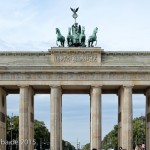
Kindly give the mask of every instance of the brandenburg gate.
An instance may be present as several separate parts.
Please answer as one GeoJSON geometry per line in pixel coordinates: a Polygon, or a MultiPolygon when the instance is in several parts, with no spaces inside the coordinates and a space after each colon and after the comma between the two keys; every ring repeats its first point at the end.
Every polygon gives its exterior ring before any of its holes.
{"type": "MultiPolygon", "coordinates": [[[[104,51],[102,48],[94,47],[93,42],[97,42],[97,38],[96,34],[98,30],[97,26],[88,40],[88,47],[86,46],[85,27],[79,25],[76,21],[78,8],[74,9],[71,8],[75,22],[68,31],[67,41],[68,47],[64,47],[65,41],[65,37],[61,35],[59,28],[56,28],[57,38],[57,42],[61,43],[60,47],[53,47],[47,51],[35,52],[28,51],[0,52],[0,138],[2,141],[6,141],[6,118],[7,112],[6,95],[11,94],[20,93],[19,118],[19,150],[34,150],[34,94],[50,93],[50,116],[48,117],[51,121],[50,128],[50,144],[51,150],[62,150],[62,94],[90,94],[90,150],[94,149],[101,150],[101,143],[102,139],[101,135],[102,131],[101,126],[102,121],[101,118],[101,96],[103,93],[108,94],[118,94],[118,146],[120,146],[127,150],[132,150],[133,146],[132,123],[132,93],[136,93],[145,94],[146,98],[146,149],[150,150],[150,52],[138,51],[104,51]]],[[[0,145],[0,150],[6,150],[6,145],[0,145]]]]}
{"type": "MultiPolygon", "coordinates": [[[[6,140],[6,117],[7,111],[6,106],[6,98],[7,94],[20,93],[19,124],[19,139],[20,143],[19,148],[21,150],[33,150],[33,144],[26,144],[22,141],[30,140],[31,142],[34,138],[34,94],[39,93],[47,93],[51,94],[50,101],[50,115],[51,123],[50,127],[51,137],[51,150],[62,150],[62,94],[90,94],[90,136],[91,150],[94,148],[101,150],[101,122],[102,124],[101,115],[101,95],[104,93],[114,93],[118,95],[118,120],[119,130],[118,139],[119,145],[128,150],[132,150],[133,139],[132,132],[132,93],[143,93],[146,97],[146,141],[146,145],[147,149],[150,149],[150,52],[132,52],[110,51],[105,51],[100,48],[57,48],[53,47],[47,52],[0,52],[0,139],[6,140]]],[[[4,150],[6,149],[6,145],[1,145],[0,149],[4,150]]]]}

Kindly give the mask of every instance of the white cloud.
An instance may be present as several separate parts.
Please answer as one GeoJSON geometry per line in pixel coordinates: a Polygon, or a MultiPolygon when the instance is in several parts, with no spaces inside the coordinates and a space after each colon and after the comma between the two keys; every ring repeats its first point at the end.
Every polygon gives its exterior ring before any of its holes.
{"type": "MultiPolygon", "coordinates": [[[[95,26],[99,27],[98,38],[98,46],[100,46],[106,50],[149,50],[150,48],[149,40],[150,36],[150,28],[149,30],[150,22],[148,18],[149,10],[148,6],[150,2],[146,1],[142,2],[138,0],[132,2],[128,0],[123,2],[123,1],[116,0],[112,2],[104,1],[105,0],[100,1],[96,0],[95,2],[91,1],[73,1],[71,0],[67,2],[63,0],[59,1],[47,1],[42,2],[33,0],[33,1],[28,0],[18,1],[17,0],[9,1],[2,1],[0,19],[0,37],[3,41],[7,41],[11,43],[16,41],[21,44],[30,41],[34,42],[37,41],[41,41],[45,42],[49,41],[55,44],[56,38],[55,31],[55,27],[59,27],[62,32],[62,34],[66,36],[68,31],[68,27],[72,25],[73,21],[72,14],[69,7],[80,7],[79,12],[79,16],[77,20],[80,24],[86,26],[86,33],[87,37],[92,34],[92,32],[95,26]]],[[[31,51],[32,49],[32,43],[31,45],[31,51]]]]}

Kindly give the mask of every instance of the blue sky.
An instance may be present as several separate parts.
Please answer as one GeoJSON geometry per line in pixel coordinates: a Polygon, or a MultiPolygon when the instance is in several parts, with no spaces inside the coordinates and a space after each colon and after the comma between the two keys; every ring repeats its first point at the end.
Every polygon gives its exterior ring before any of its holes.
{"type": "MultiPolygon", "coordinates": [[[[63,110],[62,112],[63,116],[63,120],[62,124],[63,128],[63,139],[70,141],[72,144],[76,145],[77,139],[77,137],[80,142],[82,146],[83,145],[89,142],[90,138],[90,99],[89,95],[63,95],[63,110]]],[[[102,135],[103,137],[113,129],[114,125],[116,125],[118,116],[117,114],[118,112],[118,108],[117,95],[111,94],[113,95],[103,94],[102,97],[102,135]]],[[[44,121],[48,129],[50,129],[50,95],[46,94],[48,95],[35,95],[35,118],[39,120],[44,121]]],[[[140,94],[138,95],[133,95],[133,118],[143,115],[145,115],[145,96],[140,94]]],[[[8,115],[14,114],[15,115],[19,115],[19,94],[15,95],[8,95],[7,98],[7,111],[8,115]]]]}
{"type": "MultiPolygon", "coordinates": [[[[34,50],[42,51],[46,51],[51,47],[55,46],[56,40],[55,28],[58,27],[63,35],[66,36],[68,32],[68,28],[74,23],[70,9],[70,6],[74,8],[79,7],[77,22],[85,27],[85,32],[87,36],[90,36],[95,27],[99,28],[98,35],[98,46],[103,48],[106,51],[122,50],[126,51],[131,50],[135,51],[139,50],[148,51],[150,50],[150,41],[149,43],[150,35],[150,0],[97,0],[93,1],[89,0],[54,0],[56,1],[48,0],[0,0],[0,51],[23,51],[27,50],[36,51],[34,50]]],[[[89,106],[90,104],[88,95],[63,95],[63,139],[67,140],[75,145],[78,138],[82,145],[83,145],[89,142],[89,127],[90,129],[89,121],[89,106]]],[[[103,136],[110,131],[117,122],[117,95],[103,95],[102,106],[102,111],[103,125],[102,123],[103,136]]],[[[35,119],[44,120],[49,129],[50,124],[50,107],[50,100],[49,95],[35,95],[35,119]]],[[[133,95],[133,113],[135,117],[145,113],[145,97],[142,95],[133,95]]],[[[19,95],[8,95],[8,114],[13,113],[17,115],[19,106],[19,95]]]]}

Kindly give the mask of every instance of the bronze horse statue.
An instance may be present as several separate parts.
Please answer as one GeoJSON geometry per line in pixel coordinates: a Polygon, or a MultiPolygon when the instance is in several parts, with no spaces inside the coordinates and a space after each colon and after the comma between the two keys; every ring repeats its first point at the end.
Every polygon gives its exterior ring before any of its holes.
{"type": "Polygon", "coordinates": [[[71,47],[73,44],[73,35],[71,33],[71,28],[69,26],[68,30],[67,41],[68,47],[71,47]]]}
{"type": "Polygon", "coordinates": [[[56,42],[57,46],[62,47],[64,47],[65,39],[65,37],[63,35],[62,36],[60,31],[59,28],[56,28],[57,40],[56,42]],[[59,41],[61,45],[58,45],[58,43],[59,41]]]}
{"type": "Polygon", "coordinates": [[[86,39],[85,32],[85,27],[83,25],[81,32],[80,37],[79,35],[79,40],[81,44],[81,47],[86,47],[85,43],[86,39]]]}
{"type": "Polygon", "coordinates": [[[98,30],[97,26],[93,31],[93,34],[89,37],[88,42],[88,47],[94,47],[93,44],[93,42],[96,42],[95,47],[97,44],[97,36],[96,35],[98,31],[98,30]]]}

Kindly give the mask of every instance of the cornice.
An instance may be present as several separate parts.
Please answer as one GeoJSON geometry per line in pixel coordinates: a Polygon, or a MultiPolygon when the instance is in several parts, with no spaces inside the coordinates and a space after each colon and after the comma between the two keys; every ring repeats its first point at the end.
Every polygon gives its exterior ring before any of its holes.
{"type": "Polygon", "coordinates": [[[150,55],[150,51],[104,51],[103,49],[99,48],[77,48],[79,49],[73,48],[53,48],[46,51],[2,51],[0,52],[0,56],[43,56],[50,55],[54,53],[59,53],[57,52],[62,53],[64,52],[69,53],[76,53],[80,52],[84,53],[89,52],[93,53],[94,52],[100,52],[102,56],[106,56],[113,55],[113,56],[117,55],[121,56],[120,55],[124,56],[125,55],[134,55],[138,56],[141,55],[145,56],[150,55]]]}
{"type": "Polygon", "coordinates": [[[105,56],[114,55],[138,55],[136,56],[142,55],[147,56],[145,55],[150,55],[150,51],[103,51],[102,54],[102,56],[107,55],[105,56]]]}
{"type": "Polygon", "coordinates": [[[42,56],[51,55],[51,53],[44,51],[46,52],[42,51],[1,51],[0,54],[0,56],[42,56]]]}
{"type": "Polygon", "coordinates": [[[140,73],[150,73],[150,66],[142,66],[144,65],[138,66],[106,66],[43,66],[45,65],[37,66],[23,66],[20,65],[16,66],[0,66],[0,73],[11,72],[23,72],[21,73],[28,72],[105,72],[110,73],[108,72],[123,73],[133,73],[131,72],[140,73]]]}

